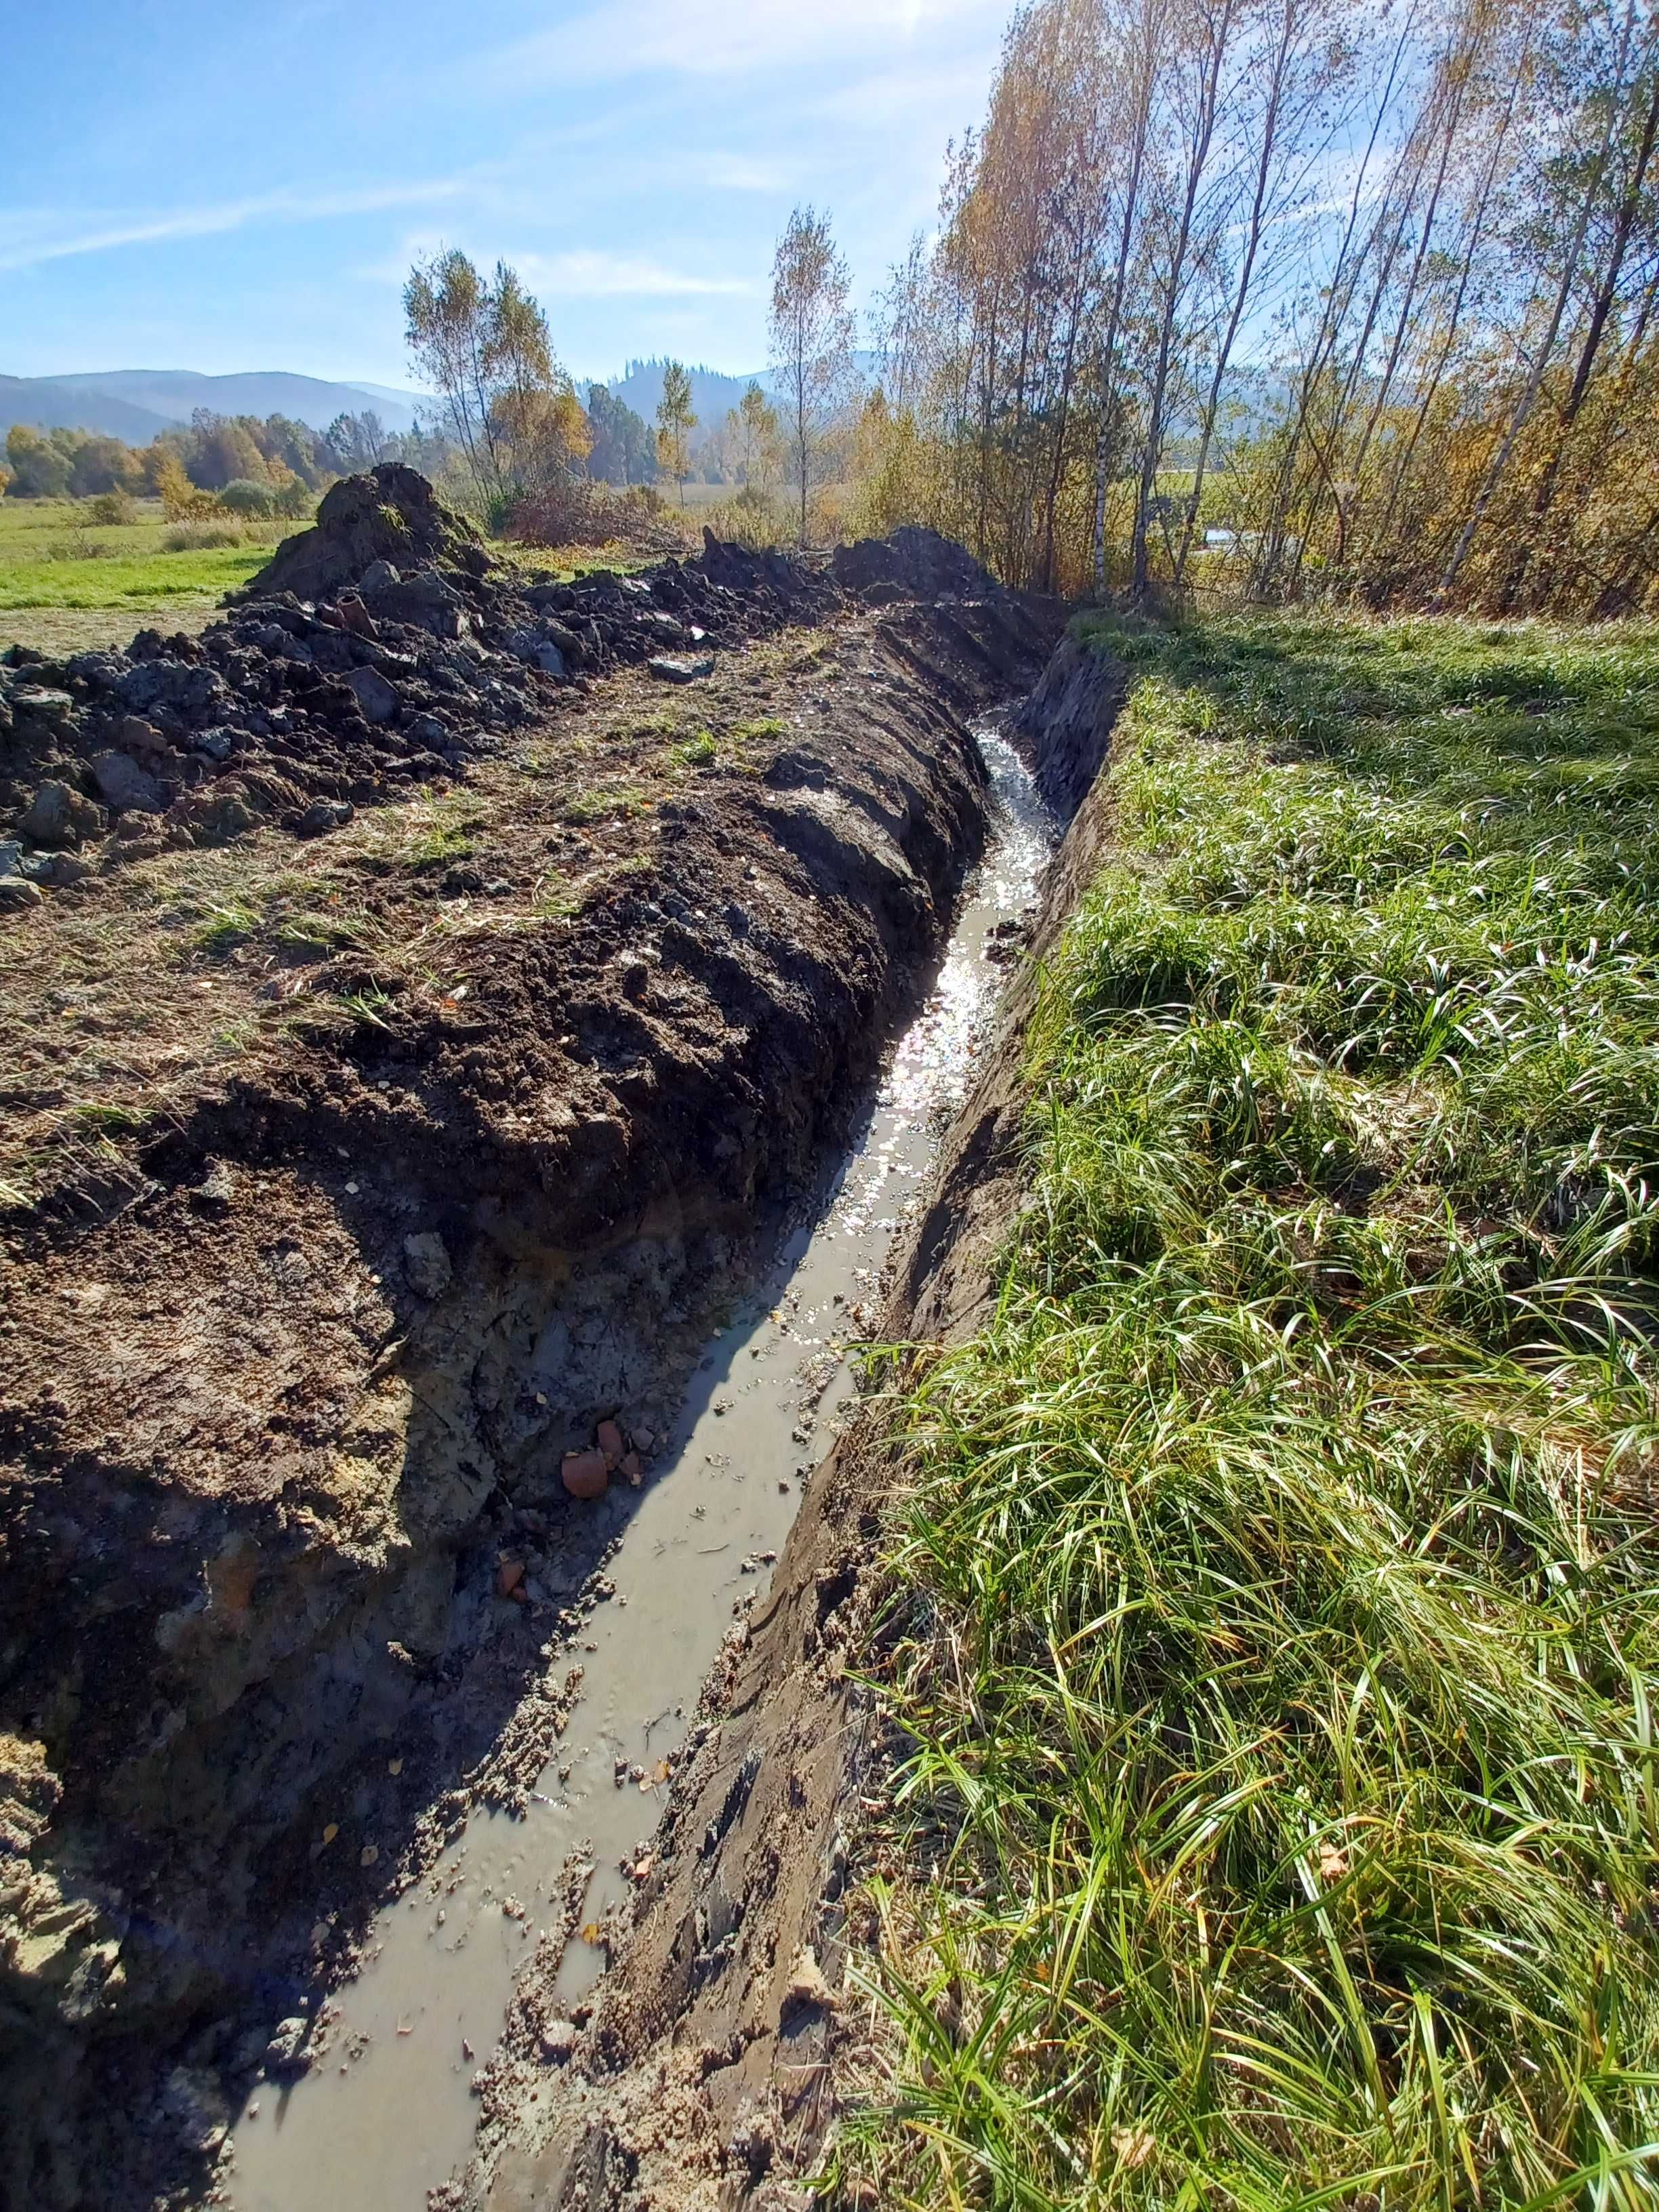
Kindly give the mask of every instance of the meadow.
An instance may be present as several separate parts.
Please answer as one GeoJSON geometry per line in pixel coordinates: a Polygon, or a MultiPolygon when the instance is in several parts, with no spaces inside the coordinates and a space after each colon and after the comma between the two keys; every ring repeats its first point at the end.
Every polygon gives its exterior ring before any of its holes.
{"type": "Polygon", "coordinates": [[[1651,630],[1237,618],[1169,630],[1090,617],[1083,627],[1134,679],[1109,768],[1110,855],[1048,967],[1026,1049],[1028,1187],[994,1322],[964,1347],[892,1354],[910,1480],[893,1518],[896,1658],[878,1685],[909,1742],[866,1978],[887,2023],[867,2112],[847,2155],[884,2205],[1187,2208],[1650,2206],[1659,2201],[1659,1547],[1655,1544],[1659,1213],[1659,640],[1651,630]]]}
{"type": "Polygon", "coordinates": [[[16,641],[56,653],[125,642],[143,626],[187,630],[202,628],[226,592],[240,587],[268,559],[278,539],[304,524],[224,518],[201,524],[168,525],[157,501],[136,501],[136,520],[127,523],[96,524],[86,501],[0,499],[0,645],[16,641]]]}

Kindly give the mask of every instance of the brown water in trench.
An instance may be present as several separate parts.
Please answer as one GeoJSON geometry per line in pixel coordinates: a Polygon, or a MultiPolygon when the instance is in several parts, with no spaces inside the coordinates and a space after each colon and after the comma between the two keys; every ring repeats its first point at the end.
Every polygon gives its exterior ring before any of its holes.
{"type": "MultiPolygon", "coordinates": [[[[360,2212],[415,2212],[470,2154],[478,2109],[470,2086],[500,2033],[515,1972],[528,1962],[537,1932],[553,1920],[568,1856],[586,1843],[595,1865],[581,1920],[592,1923],[629,1887],[621,1868],[654,1829],[666,1785],[648,1779],[684,1735],[701,1686],[739,1607],[767,1587],[766,1564],[781,1548],[799,1500],[796,1469],[819,1458],[854,1385],[845,1348],[859,1334],[854,1310],[875,1291],[896,1233],[932,1170],[942,1135],[965,1098],[1004,978],[989,954],[994,930],[1034,902],[1054,830],[1029,773],[991,716],[975,726],[990,782],[987,844],[925,1006],[895,1048],[866,1128],[848,1154],[818,1223],[793,1237],[746,1310],[711,1345],[608,1570],[617,1595],[591,1616],[580,1699],[525,1819],[477,1815],[427,1877],[379,1916],[360,1977],[340,1991],[330,2057],[291,2087],[261,2082],[235,2126],[233,2200],[239,2212],[308,2212],[332,2204],[360,2212]],[[615,1780],[619,1766],[646,1769],[647,1786],[615,1780]],[[526,1908],[523,1920],[502,1913],[509,1899],[526,1908]]],[[[576,1936],[567,1953],[557,1987],[575,2000],[599,1975],[603,1955],[576,1936]]]]}

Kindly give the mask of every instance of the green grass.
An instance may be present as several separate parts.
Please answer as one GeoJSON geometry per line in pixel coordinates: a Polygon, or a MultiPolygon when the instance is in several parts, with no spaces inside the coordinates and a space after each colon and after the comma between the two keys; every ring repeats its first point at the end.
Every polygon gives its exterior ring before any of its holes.
{"type": "Polygon", "coordinates": [[[58,651],[92,643],[124,641],[147,620],[167,621],[178,616],[197,624],[227,592],[240,588],[267,562],[278,538],[304,526],[286,520],[249,526],[239,544],[168,550],[163,541],[169,533],[158,502],[145,501],[132,525],[91,526],[80,503],[0,499],[0,642],[15,637],[58,651]]]}
{"type": "Polygon", "coordinates": [[[891,2020],[888,2081],[847,2155],[874,2169],[882,2204],[1182,2208],[1637,2206],[1659,2203],[1658,1549],[1654,1541],[1656,1176],[1659,1155],[1659,640],[1639,634],[1237,621],[1169,635],[1097,626],[1139,678],[1115,744],[1115,847],[1050,964],[1029,1042],[1030,1195],[994,1322],[975,1341],[903,1368],[911,1485],[896,1512],[900,1639],[886,1692],[909,1736],[898,1875],[876,1888],[883,1934],[870,1973],[891,2020]]]}

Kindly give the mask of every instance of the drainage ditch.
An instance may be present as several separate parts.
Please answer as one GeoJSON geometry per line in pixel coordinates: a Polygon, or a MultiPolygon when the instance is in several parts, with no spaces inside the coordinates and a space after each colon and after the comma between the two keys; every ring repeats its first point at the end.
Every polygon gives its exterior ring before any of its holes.
{"type": "Polygon", "coordinates": [[[289,2024],[291,2058],[270,2065],[242,2106],[220,2186],[240,2212],[281,2212],[332,2200],[369,2212],[412,2212],[468,2160],[478,2121],[527,2094],[507,2050],[492,2058],[508,2008],[537,2022],[532,2059],[557,2063],[579,2038],[617,1915],[652,1869],[652,1830],[689,1732],[696,1737],[698,1687],[766,1587],[812,1467],[855,1391],[854,1346],[875,1316],[888,1255],[966,1093],[1008,963],[1018,957],[1054,839],[1051,816],[999,716],[975,726],[988,780],[988,838],[925,1004],[895,1045],[853,1141],[706,1352],[658,1449],[653,1479],[591,1585],[580,1649],[549,1654],[548,1680],[531,1694],[558,1715],[556,1747],[527,1790],[521,1816],[479,1812],[367,1934],[356,1979],[289,2024]]]}

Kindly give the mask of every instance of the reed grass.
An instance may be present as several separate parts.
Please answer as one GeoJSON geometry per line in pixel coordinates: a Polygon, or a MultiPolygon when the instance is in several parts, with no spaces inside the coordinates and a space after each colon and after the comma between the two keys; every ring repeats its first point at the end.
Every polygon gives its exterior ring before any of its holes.
{"type": "Polygon", "coordinates": [[[1658,1551],[1654,1537],[1656,1169],[1659,1169],[1659,643],[1651,633],[1234,620],[1170,634],[1097,622],[1094,635],[1135,669],[1109,775],[1116,843],[1046,975],[1028,1048],[1030,1187],[994,1321],[965,1346],[902,1358],[909,1481],[896,1514],[896,1651],[883,1687],[909,1740],[898,1794],[897,1869],[874,1886],[882,1935],[866,1971],[888,2017],[884,2081],[842,2154],[884,2205],[1223,2208],[1650,2206],[1659,2201],[1658,1551]]]}

